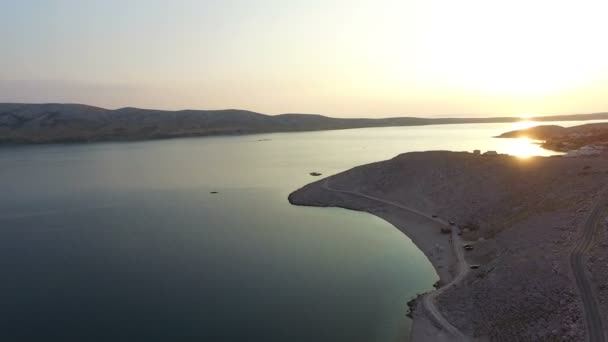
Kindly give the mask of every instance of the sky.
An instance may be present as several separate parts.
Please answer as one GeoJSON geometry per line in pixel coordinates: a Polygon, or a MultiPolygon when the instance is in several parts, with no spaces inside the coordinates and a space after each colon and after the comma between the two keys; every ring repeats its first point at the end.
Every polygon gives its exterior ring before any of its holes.
{"type": "Polygon", "coordinates": [[[608,29],[605,24],[608,1],[516,0],[503,1],[481,0],[305,0],[128,0],[0,0],[0,102],[57,102],[84,103],[108,108],[133,107],[168,109],[205,109],[240,108],[269,114],[292,113],[316,113],[339,117],[438,116],[518,116],[583,113],[608,111],[608,29]]]}

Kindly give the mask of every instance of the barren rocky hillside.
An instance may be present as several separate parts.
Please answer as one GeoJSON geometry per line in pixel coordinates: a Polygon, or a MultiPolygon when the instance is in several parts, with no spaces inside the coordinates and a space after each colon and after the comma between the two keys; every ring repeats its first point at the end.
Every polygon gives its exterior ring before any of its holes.
{"type": "MultiPolygon", "coordinates": [[[[573,158],[553,157],[521,159],[508,156],[480,156],[467,153],[441,152],[406,153],[387,161],[361,166],[329,178],[333,187],[356,191],[400,203],[453,221],[464,231],[463,238],[474,245],[474,250],[466,253],[469,263],[480,265],[460,285],[445,292],[438,299],[441,310],[450,321],[463,331],[482,340],[503,341],[584,341],[585,323],[580,300],[569,266],[569,254],[580,235],[582,223],[608,181],[608,160],[606,156],[573,158]]],[[[364,211],[360,204],[351,205],[349,198],[331,193],[321,187],[321,181],[307,186],[293,193],[289,198],[293,203],[307,205],[339,206],[364,211]]],[[[603,317],[607,317],[608,280],[604,273],[594,274],[593,280],[602,302],[603,317]]],[[[592,267],[603,272],[608,253],[598,245],[593,250],[592,267]]]]}

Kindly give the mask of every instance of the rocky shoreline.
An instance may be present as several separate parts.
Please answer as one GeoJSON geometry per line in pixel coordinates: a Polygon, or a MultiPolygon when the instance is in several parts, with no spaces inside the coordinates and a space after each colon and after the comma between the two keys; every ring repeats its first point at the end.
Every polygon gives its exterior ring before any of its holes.
{"type": "MultiPolygon", "coordinates": [[[[523,159],[508,156],[486,157],[467,153],[445,152],[421,152],[404,154],[387,161],[357,167],[329,178],[333,187],[362,193],[400,203],[453,221],[459,226],[476,227],[463,232],[462,238],[475,246],[465,254],[469,263],[480,266],[472,271],[459,283],[437,296],[436,303],[444,317],[474,341],[580,341],[585,339],[585,319],[579,294],[571,273],[568,256],[581,231],[581,226],[589,209],[596,201],[602,184],[608,183],[608,159],[606,155],[571,158],[555,157],[535,157],[523,159]]],[[[378,203],[346,194],[327,191],[320,180],[294,192],[289,197],[290,202],[297,205],[334,206],[363,211],[382,217],[409,236],[434,265],[443,282],[454,274],[454,258],[449,256],[449,237],[427,223],[415,225],[416,219],[378,203]]],[[[412,341],[451,340],[439,331],[432,331],[434,326],[419,303],[415,308],[412,341]]],[[[592,279],[599,298],[608,298],[608,274],[594,274],[592,279]]],[[[606,249],[594,248],[592,261],[608,260],[606,249]]],[[[608,317],[605,304],[600,300],[603,317],[608,317]]]]}

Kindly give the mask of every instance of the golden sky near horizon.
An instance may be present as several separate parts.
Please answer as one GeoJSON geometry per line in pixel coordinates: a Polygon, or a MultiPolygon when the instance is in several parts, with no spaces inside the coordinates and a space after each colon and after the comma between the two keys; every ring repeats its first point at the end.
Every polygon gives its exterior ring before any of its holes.
{"type": "Polygon", "coordinates": [[[513,1],[464,0],[460,1],[417,0],[312,1],[244,0],[210,1],[103,1],[41,1],[25,0],[14,4],[0,3],[0,43],[7,48],[0,62],[0,102],[80,102],[112,108],[126,106],[173,109],[241,108],[272,114],[291,112],[319,113],[336,116],[381,116],[404,115],[429,116],[557,114],[608,111],[608,29],[605,24],[608,1],[517,0],[513,1]]]}

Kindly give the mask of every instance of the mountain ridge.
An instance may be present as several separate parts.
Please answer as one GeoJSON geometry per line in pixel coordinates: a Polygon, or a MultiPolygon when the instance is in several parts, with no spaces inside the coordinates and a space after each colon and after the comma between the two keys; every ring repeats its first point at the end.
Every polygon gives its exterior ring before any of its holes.
{"type": "MultiPolygon", "coordinates": [[[[335,118],[318,114],[289,113],[276,115],[270,115],[241,109],[197,110],[190,109],[174,111],[128,107],[117,109],[109,109],[81,104],[44,103],[40,104],[12,103],[0,103],[0,143],[22,144],[142,140],[219,135],[233,135],[282,132],[294,132],[374,127],[411,126],[443,124],[515,122],[523,119],[515,117],[462,118],[427,118],[407,116],[372,119],[373,118],[335,118]]],[[[537,121],[559,121],[608,119],[608,112],[601,113],[547,116],[532,118],[537,121]]]]}

